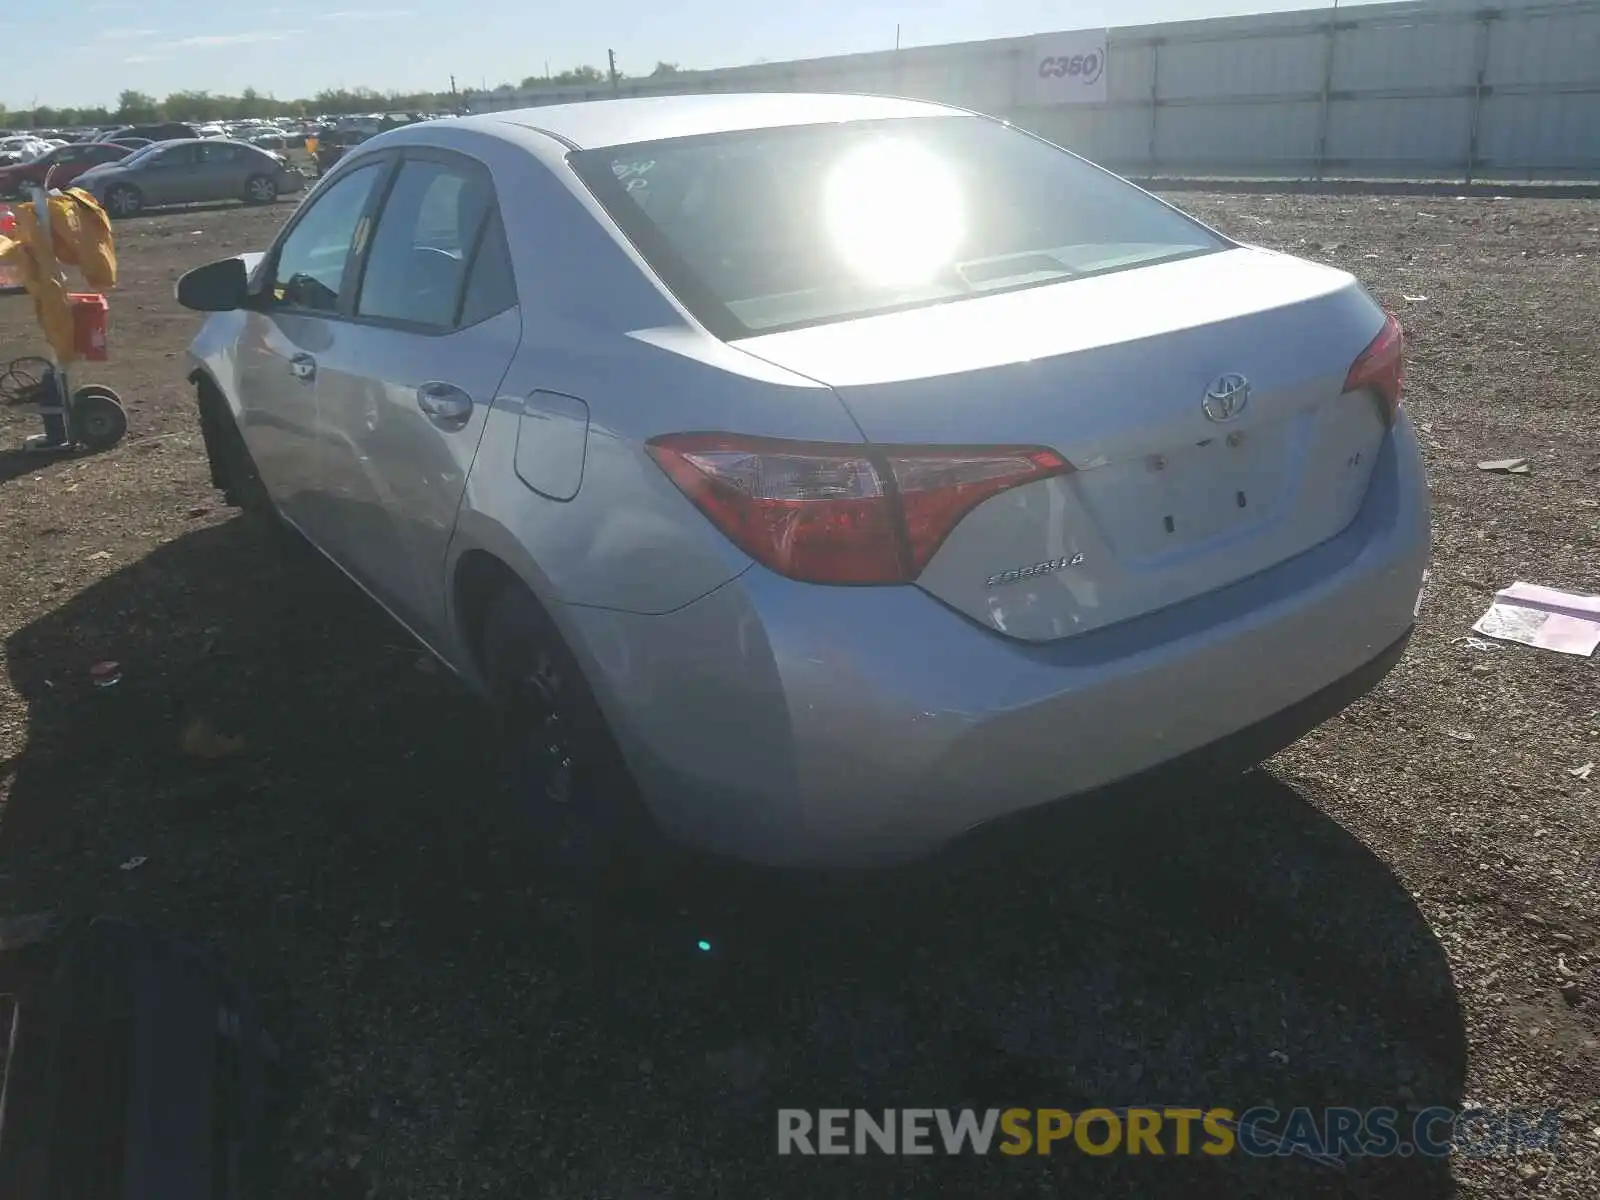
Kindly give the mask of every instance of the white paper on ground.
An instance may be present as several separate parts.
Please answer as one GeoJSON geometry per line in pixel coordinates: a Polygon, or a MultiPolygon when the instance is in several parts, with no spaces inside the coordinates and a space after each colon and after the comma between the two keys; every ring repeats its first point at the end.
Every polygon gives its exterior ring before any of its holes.
{"type": "Polygon", "coordinates": [[[1564,592],[1542,586],[1518,582],[1498,592],[1489,609],[1473,627],[1474,631],[1487,636],[1569,654],[1588,656],[1600,645],[1600,596],[1564,592]]]}

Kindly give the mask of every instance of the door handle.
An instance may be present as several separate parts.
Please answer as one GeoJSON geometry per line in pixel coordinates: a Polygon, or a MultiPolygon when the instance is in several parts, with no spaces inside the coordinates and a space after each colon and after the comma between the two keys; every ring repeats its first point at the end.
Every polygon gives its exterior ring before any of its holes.
{"type": "Polygon", "coordinates": [[[451,384],[440,382],[429,382],[418,387],[417,398],[419,407],[432,423],[444,429],[455,430],[462,428],[470,418],[473,410],[473,401],[465,391],[451,384]]]}
{"type": "Polygon", "coordinates": [[[314,379],[316,374],[316,360],[309,354],[302,353],[294,356],[290,361],[289,368],[292,375],[299,380],[308,382],[314,379]]]}

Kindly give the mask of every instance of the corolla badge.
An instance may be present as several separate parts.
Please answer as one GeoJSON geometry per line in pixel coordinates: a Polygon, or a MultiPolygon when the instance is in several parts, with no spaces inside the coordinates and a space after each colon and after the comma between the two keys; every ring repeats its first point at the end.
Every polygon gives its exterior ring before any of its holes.
{"type": "Polygon", "coordinates": [[[984,585],[991,588],[1016,583],[1026,579],[1054,573],[1082,563],[1085,556],[1081,551],[1072,555],[1044,561],[1031,566],[1004,571],[990,576],[984,585]]]}
{"type": "Polygon", "coordinates": [[[1250,384],[1244,376],[1236,373],[1221,375],[1209,385],[1202,400],[1202,408],[1207,418],[1218,423],[1230,420],[1242,413],[1248,404],[1250,395],[1250,384]]]}

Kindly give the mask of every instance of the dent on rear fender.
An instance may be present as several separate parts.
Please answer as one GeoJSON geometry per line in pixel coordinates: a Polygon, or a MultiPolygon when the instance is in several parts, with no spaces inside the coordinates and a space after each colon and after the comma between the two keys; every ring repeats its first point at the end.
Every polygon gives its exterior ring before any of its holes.
{"type": "Polygon", "coordinates": [[[452,558],[474,546],[495,555],[532,584],[545,605],[579,605],[651,615],[673,612],[714,590],[749,567],[751,561],[696,511],[638,446],[593,419],[587,422],[581,447],[577,440],[577,401],[565,397],[567,446],[582,457],[580,474],[571,463],[557,464],[533,450],[523,429],[524,403],[520,397],[504,397],[494,403],[463,495],[452,558]],[[519,470],[519,440],[522,444],[523,470],[531,467],[551,492],[533,489],[519,470]],[[568,500],[551,498],[564,490],[572,493],[568,500]]]}

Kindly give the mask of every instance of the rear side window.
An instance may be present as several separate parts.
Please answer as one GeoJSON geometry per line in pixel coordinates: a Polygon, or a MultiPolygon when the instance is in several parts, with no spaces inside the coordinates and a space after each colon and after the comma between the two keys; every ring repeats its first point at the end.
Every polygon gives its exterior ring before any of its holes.
{"type": "Polygon", "coordinates": [[[708,327],[726,339],[1047,284],[1214,251],[1227,244],[1181,213],[1069,153],[1000,123],[971,117],[931,117],[741,132],[576,152],[569,158],[575,170],[664,281],[708,327]]]}
{"type": "Polygon", "coordinates": [[[500,217],[497,210],[492,213],[472,261],[459,323],[463,327],[471,326],[516,306],[518,302],[513,271],[500,217]]]}
{"type": "Polygon", "coordinates": [[[486,173],[467,166],[424,160],[409,160],[403,164],[378,219],[357,305],[358,315],[441,329],[453,328],[467,273],[468,261],[492,206],[493,192],[486,173]]]}

